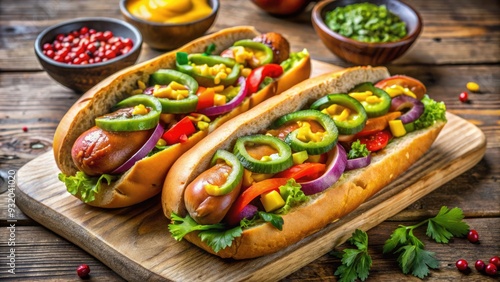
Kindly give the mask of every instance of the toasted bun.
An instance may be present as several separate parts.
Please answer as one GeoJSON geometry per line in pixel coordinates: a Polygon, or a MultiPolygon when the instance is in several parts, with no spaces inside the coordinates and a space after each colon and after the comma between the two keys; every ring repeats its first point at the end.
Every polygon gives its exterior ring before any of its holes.
{"type": "MultiPolygon", "coordinates": [[[[109,112],[112,107],[119,101],[124,99],[136,88],[138,80],[147,81],[149,75],[162,68],[175,68],[176,52],[200,53],[205,51],[206,46],[212,43],[216,44],[216,53],[224,50],[231,46],[234,42],[243,39],[250,39],[260,34],[253,27],[241,26],[226,29],[200,38],[178,49],[137,65],[127,68],[112,75],[99,83],[84,94],[67,112],[59,124],[54,135],[53,146],[54,157],[61,172],[67,175],[74,175],[78,170],[71,157],[71,149],[76,139],[85,131],[95,125],[95,118],[109,112]]],[[[254,94],[241,105],[229,113],[211,122],[209,130],[197,133],[186,142],[174,145],[152,156],[139,161],[119,179],[110,185],[102,184],[100,192],[96,194],[96,199],[86,204],[94,206],[112,208],[129,206],[143,201],[155,195],[160,193],[166,174],[175,160],[210,132],[231,118],[245,111],[266,99],[277,94],[279,84],[293,84],[309,78],[311,70],[310,58],[308,57],[281,78],[260,91],[254,94]]]]}
{"type": "MultiPolygon", "coordinates": [[[[233,245],[215,254],[221,257],[239,259],[251,258],[273,253],[300,240],[324,227],[329,223],[349,213],[405,171],[429,149],[443,126],[444,122],[436,124],[430,128],[413,132],[402,138],[398,138],[383,150],[375,154],[370,165],[366,168],[345,172],[342,178],[331,187],[323,192],[313,195],[310,201],[295,208],[283,217],[284,221],[283,230],[279,231],[269,224],[263,224],[244,230],[242,236],[235,239],[233,245]]],[[[277,118],[287,113],[296,111],[315,100],[329,93],[345,93],[358,84],[364,82],[375,82],[390,76],[386,68],[357,67],[312,78],[293,87],[283,93],[264,102],[257,107],[223,125],[204,140],[203,145],[198,144],[180,158],[172,168],[167,176],[162,193],[162,203],[165,216],[170,217],[172,211],[184,217],[187,213],[183,201],[184,189],[195,177],[207,168],[211,157],[217,149],[230,149],[238,137],[254,133],[266,128],[277,118]]],[[[209,252],[214,253],[212,249],[200,240],[196,232],[188,233],[184,238],[209,252]]]]}

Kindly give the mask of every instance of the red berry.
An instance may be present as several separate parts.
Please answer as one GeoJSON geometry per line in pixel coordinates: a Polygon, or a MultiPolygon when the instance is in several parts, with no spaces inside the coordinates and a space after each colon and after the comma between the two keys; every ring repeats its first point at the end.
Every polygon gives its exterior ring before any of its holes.
{"type": "Polygon", "coordinates": [[[497,266],[495,264],[491,263],[490,263],[486,266],[485,271],[485,273],[492,276],[495,275],[496,275],[497,271],[497,266]]]}
{"type": "Polygon", "coordinates": [[[472,243],[477,243],[479,240],[479,236],[477,231],[473,229],[471,229],[468,234],[467,237],[468,241],[472,243]]]}
{"type": "Polygon", "coordinates": [[[500,258],[497,256],[493,256],[495,257],[490,258],[489,263],[493,263],[498,269],[500,266],[500,258]]]}
{"type": "Polygon", "coordinates": [[[459,100],[463,103],[466,103],[468,100],[468,93],[464,91],[465,92],[461,92],[459,96],[459,100]]]}
{"type": "Polygon", "coordinates": [[[77,274],[80,278],[84,278],[88,276],[90,272],[90,269],[88,265],[86,264],[81,264],[77,269],[77,274]]]}
{"type": "Polygon", "coordinates": [[[475,267],[477,271],[481,272],[484,271],[486,265],[485,265],[484,261],[480,260],[477,260],[475,263],[475,267]]]}
{"type": "Polygon", "coordinates": [[[23,126],[22,129],[25,133],[26,132],[28,131],[28,127],[27,126],[23,126]]]}
{"type": "Polygon", "coordinates": [[[462,271],[466,271],[468,268],[468,262],[464,259],[460,259],[456,262],[456,266],[458,270],[462,271]]]}

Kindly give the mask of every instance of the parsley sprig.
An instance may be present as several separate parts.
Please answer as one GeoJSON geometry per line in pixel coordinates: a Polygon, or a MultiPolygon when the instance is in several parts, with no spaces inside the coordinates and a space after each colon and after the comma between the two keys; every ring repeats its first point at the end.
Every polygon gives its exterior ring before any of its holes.
{"type": "Polygon", "coordinates": [[[367,279],[372,264],[372,260],[368,252],[368,237],[367,233],[361,230],[356,229],[352,236],[348,241],[351,244],[357,247],[357,249],[353,249],[349,248],[343,250],[342,260],[341,258],[342,265],[338,267],[334,275],[340,276],[339,282],[350,282],[354,281],[358,278],[363,281],[367,279]]]}
{"type": "Polygon", "coordinates": [[[458,208],[447,209],[449,207],[443,206],[435,217],[427,219],[417,224],[409,226],[401,225],[392,233],[390,237],[385,243],[383,249],[383,253],[390,253],[399,254],[398,259],[398,263],[404,274],[412,273],[411,274],[422,279],[429,274],[431,268],[436,270],[439,266],[439,262],[433,253],[424,249],[425,244],[413,234],[413,230],[423,225],[427,224],[427,230],[426,235],[438,243],[448,243],[453,236],[458,237],[462,237],[467,234],[469,227],[466,223],[462,221],[464,217],[462,210],[458,208]]]}

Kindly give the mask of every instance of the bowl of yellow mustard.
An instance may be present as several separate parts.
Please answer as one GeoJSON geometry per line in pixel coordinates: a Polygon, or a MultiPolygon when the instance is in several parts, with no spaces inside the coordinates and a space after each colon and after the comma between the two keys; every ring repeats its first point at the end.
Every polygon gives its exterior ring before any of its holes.
{"type": "Polygon", "coordinates": [[[219,8],[219,0],[120,0],[120,10],[125,20],[136,27],[142,34],[144,43],[153,49],[165,51],[175,49],[203,35],[213,24],[216,18],[219,8]]]}

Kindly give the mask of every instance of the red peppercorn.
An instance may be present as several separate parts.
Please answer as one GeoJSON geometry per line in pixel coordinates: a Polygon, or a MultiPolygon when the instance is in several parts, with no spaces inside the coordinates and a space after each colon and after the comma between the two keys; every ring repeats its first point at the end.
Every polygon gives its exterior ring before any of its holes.
{"type": "Polygon", "coordinates": [[[466,103],[468,100],[468,93],[464,91],[465,92],[461,92],[459,96],[459,100],[463,103],[466,103]]]}
{"type": "Polygon", "coordinates": [[[479,240],[479,236],[477,231],[473,229],[471,229],[468,233],[467,238],[469,241],[469,242],[473,243],[477,243],[479,240]]]}
{"type": "Polygon", "coordinates": [[[456,262],[456,266],[458,270],[462,271],[462,272],[467,270],[468,268],[468,262],[464,259],[460,259],[456,262]]]}
{"type": "Polygon", "coordinates": [[[497,266],[495,264],[491,263],[489,263],[485,268],[485,273],[488,275],[492,276],[497,274],[497,266]]]}
{"type": "Polygon", "coordinates": [[[477,260],[475,263],[475,269],[480,272],[484,271],[486,265],[485,265],[484,261],[480,260],[477,260]]]}
{"type": "Polygon", "coordinates": [[[489,263],[493,263],[498,269],[500,266],[500,258],[497,256],[493,256],[495,257],[490,258],[489,263]]]}
{"type": "Polygon", "coordinates": [[[22,128],[23,132],[27,132],[28,131],[28,127],[27,126],[23,126],[22,128]]]}
{"type": "Polygon", "coordinates": [[[83,264],[79,266],[78,265],[77,271],[77,275],[81,278],[85,278],[89,275],[90,271],[90,269],[88,265],[87,264],[83,264]]]}

